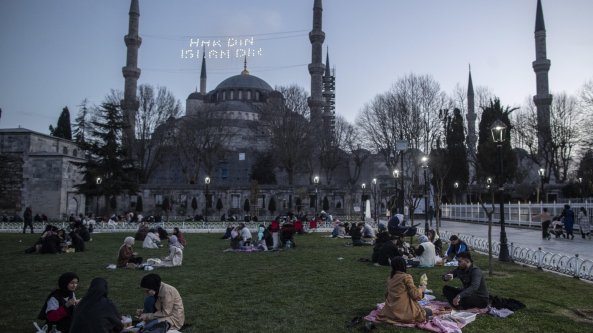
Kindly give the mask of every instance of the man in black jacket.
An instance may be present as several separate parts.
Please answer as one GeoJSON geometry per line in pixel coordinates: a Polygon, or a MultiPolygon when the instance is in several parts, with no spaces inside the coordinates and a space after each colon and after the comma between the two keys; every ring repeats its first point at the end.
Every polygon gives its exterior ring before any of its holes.
{"type": "Polygon", "coordinates": [[[473,265],[473,261],[469,252],[463,252],[458,255],[458,268],[443,276],[443,281],[448,281],[458,277],[462,281],[463,288],[457,288],[450,286],[444,286],[442,292],[452,306],[459,309],[478,308],[484,308],[488,306],[489,296],[484,277],[482,271],[477,267],[473,265]]]}

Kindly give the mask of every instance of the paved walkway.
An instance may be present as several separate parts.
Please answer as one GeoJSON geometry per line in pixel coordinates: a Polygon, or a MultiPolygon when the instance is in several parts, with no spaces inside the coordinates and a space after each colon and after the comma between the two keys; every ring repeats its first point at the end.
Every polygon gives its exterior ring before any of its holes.
{"type": "MultiPolygon", "coordinates": [[[[572,240],[561,238],[555,238],[552,236],[551,240],[543,240],[541,236],[541,229],[530,229],[510,227],[506,226],[506,230],[509,247],[512,242],[514,246],[535,249],[541,248],[544,251],[572,256],[578,254],[579,258],[593,260],[593,240],[582,239],[577,228],[574,232],[575,238],[572,240]]],[[[474,223],[447,221],[442,221],[441,230],[445,230],[453,233],[471,235],[481,238],[487,239],[488,225],[481,223],[474,223]]],[[[500,227],[497,223],[492,225],[492,235],[493,241],[499,241],[500,237],[500,227]]]]}

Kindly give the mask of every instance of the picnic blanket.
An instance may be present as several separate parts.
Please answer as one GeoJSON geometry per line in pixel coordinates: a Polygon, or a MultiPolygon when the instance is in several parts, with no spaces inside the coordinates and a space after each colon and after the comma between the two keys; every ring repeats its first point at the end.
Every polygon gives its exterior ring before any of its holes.
{"type": "MultiPolygon", "coordinates": [[[[463,327],[467,325],[467,323],[460,321],[454,321],[451,316],[452,309],[448,302],[433,300],[428,301],[421,300],[421,306],[430,308],[433,312],[433,318],[429,321],[422,323],[407,324],[403,323],[394,325],[401,327],[416,328],[432,332],[445,333],[461,333],[463,327]]],[[[364,319],[378,324],[377,316],[384,306],[384,303],[377,304],[376,309],[372,310],[364,319]]],[[[464,310],[466,312],[477,314],[481,314],[489,312],[487,308],[482,309],[475,308],[464,310]]]]}

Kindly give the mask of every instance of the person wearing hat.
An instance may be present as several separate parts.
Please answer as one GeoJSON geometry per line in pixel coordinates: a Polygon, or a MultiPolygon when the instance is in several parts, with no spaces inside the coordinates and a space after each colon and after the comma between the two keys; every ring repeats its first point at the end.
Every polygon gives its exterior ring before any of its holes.
{"type": "Polygon", "coordinates": [[[417,260],[414,260],[413,266],[429,268],[434,266],[436,262],[436,256],[435,247],[433,243],[429,239],[426,235],[421,235],[418,237],[419,243],[418,247],[415,252],[417,260]]]}
{"type": "Polygon", "coordinates": [[[460,238],[456,235],[452,235],[449,239],[450,240],[450,244],[446,252],[445,256],[447,261],[451,261],[458,258],[459,254],[470,251],[466,243],[459,239],[460,238]]]}
{"type": "Polygon", "coordinates": [[[151,273],[142,278],[140,285],[145,290],[146,294],[144,309],[137,309],[138,318],[146,322],[145,328],[165,321],[170,325],[169,329],[174,330],[179,330],[184,324],[184,308],[181,296],[176,288],[163,282],[158,274],[151,273]]]}
{"type": "Polygon", "coordinates": [[[460,309],[479,308],[484,308],[488,306],[489,300],[489,295],[482,271],[477,267],[473,265],[473,261],[469,252],[463,252],[458,254],[458,267],[454,270],[442,276],[444,281],[449,281],[454,278],[458,278],[462,281],[463,288],[458,288],[446,285],[443,288],[443,294],[454,308],[460,309]]]}

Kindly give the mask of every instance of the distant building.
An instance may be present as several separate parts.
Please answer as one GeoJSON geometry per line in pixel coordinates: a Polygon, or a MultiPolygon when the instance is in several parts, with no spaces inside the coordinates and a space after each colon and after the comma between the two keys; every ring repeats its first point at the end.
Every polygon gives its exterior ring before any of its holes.
{"type": "Polygon", "coordinates": [[[51,218],[59,218],[72,214],[85,213],[85,196],[77,193],[74,185],[82,182],[82,176],[77,167],[71,162],[84,162],[83,154],[74,142],[25,129],[18,129],[0,129],[0,215],[21,215],[26,207],[30,206],[35,214],[45,214],[51,218]]]}

